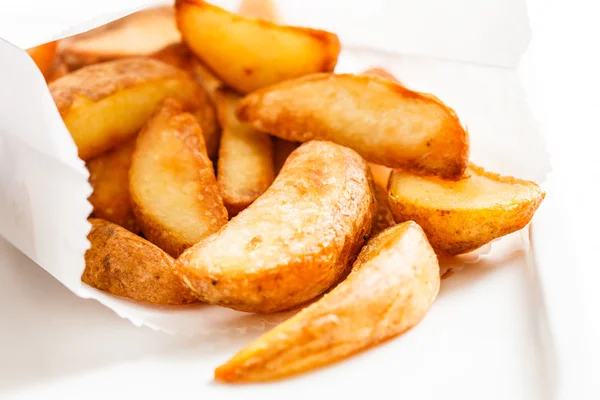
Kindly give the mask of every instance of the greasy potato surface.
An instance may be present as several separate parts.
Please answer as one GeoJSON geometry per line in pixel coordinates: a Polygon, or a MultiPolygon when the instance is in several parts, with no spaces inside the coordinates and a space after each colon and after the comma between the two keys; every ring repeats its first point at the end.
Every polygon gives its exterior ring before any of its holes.
{"type": "Polygon", "coordinates": [[[89,66],[70,73],[49,84],[50,91],[60,113],[78,148],[80,158],[88,160],[116,146],[137,134],[159,103],[167,97],[173,97],[181,101],[187,108],[195,110],[202,106],[205,95],[200,87],[184,72],[170,65],[148,58],[127,58],[89,66]]]}
{"type": "Polygon", "coordinates": [[[92,229],[88,237],[92,247],[85,254],[86,267],[81,280],[94,288],[116,295],[157,304],[169,304],[173,305],[193,303],[198,301],[176,274],[175,260],[156,246],[123,228],[117,225],[101,219],[90,219],[92,229]]]}
{"type": "Polygon", "coordinates": [[[308,370],[336,361],[402,333],[419,323],[437,296],[440,284],[438,261],[421,228],[415,222],[407,222],[389,229],[371,239],[359,255],[349,276],[335,288],[320,299],[244,348],[225,364],[215,370],[215,379],[228,382],[269,380],[308,370]]]}
{"type": "Polygon", "coordinates": [[[474,250],[494,239],[521,229],[530,221],[545,195],[536,183],[488,172],[471,163],[462,180],[454,182],[441,180],[435,177],[426,177],[418,176],[396,169],[391,176],[388,190],[390,206],[396,222],[412,220],[421,225],[433,247],[441,255],[456,255],[474,250]]]}
{"type": "Polygon", "coordinates": [[[212,163],[207,155],[200,126],[191,114],[183,112],[181,106],[173,99],[166,99],[138,136],[132,159],[130,171],[130,190],[134,213],[144,235],[147,239],[174,257],[206,236],[216,231],[227,222],[227,212],[220,197],[212,163]]]}
{"type": "Polygon", "coordinates": [[[93,189],[93,194],[88,198],[92,205],[94,217],[103,219],[121,226],[134,233],[139,233],[133,212],[129,190],[129,171],[131,163],[131,159],[135,144],[134,138],[116,148],[87,161],[86,166],[90,174],[89,181],[93,189]]]}
{"type": "Polygon", "coordinates": [[[200,0],[177,0],[176,5],[177,21],[183,40],[194,53],[221,79],[230,87],[241,93],[246,93],[275,83],[313,73],[334,71],[341,45],[336,35],[328,32],[305,28],[282,26],[266,21],[238,16],[200,0]]]}
{"type": "Polygon", "coordinates": [[[240,120],[248,122],[257,129],[284,139],[304,142],[310,140],[328,140],[352,148],[370,162],[394,168],[404,168],[421,173],[438,175],[447,179],[458,179],[466,168],[469,152],[468,135],[461,125],[454,111],[432,96],[411,91],[391,80],[367,75],[335,74],[315,74],[268,87],[249,94],[240,103],[238,113],[240,120]]]}
{"type": "Polygon", "coordinates": [[[271,137],[267,134],[256,130],[246,124],[239,122],[235,114],[239,96],[230,91],[220,90],[216,96],[219,119],[223,130],[219,149],[218,170],[217,180],[222,198],[230,216],[234,216],[247,207],[266,191],[273,181],[275,176],[274,170],[273,145],[271,137]]]}
{"type": "Polygon", "coordinates": [[[181,37],[176,25],[173,7],[165,6],[140,11],[93,30],[61,41],[60,46],[60,53],[71,69],[77,69],[88,65],[120,58],[146,56],[172,43],[179,41],[181,37]]]}
{"type": "Polygon", "coordinates": [[[206,238],[182,254],[178,261],[180,272],[184,281],[203,301],[249,312],[274,312],[289,309],[309,301],[324,292],[342,277],[371,232],[376,207],[370,174],[366,162],[352,150],[329,142],[313,141],[301,146],[291,154],[280,173],[268,190],[251,205],[235,217],[217,233],[206,238]]]}

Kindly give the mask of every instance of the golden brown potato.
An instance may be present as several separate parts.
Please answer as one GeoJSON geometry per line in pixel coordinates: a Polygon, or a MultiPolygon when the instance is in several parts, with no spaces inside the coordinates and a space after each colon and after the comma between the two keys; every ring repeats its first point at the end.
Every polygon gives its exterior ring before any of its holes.
{"type": "Polygon", "coordinates": [[[346,280],[320,299],[244,348],[225,364],[215,370],[215,378],[225,382],[261,381],[279,378],[323,366],[363,350],[402,333],[419,323],[437,296],[440,284],[438,261],[421,228],[415,222],[407,222],[389,229],[374,238],[363,248],[346,280]]]}
{"type": "Polygon", "coordinates": [[[200,86],[183,71],[159,61],[147,58],[128,58],[90,66],[70,73],[50,84],[49,88],[60,113],[78,148],[80,158],[88,160],[106,151],[135,136],[146,122],[158,104],[168,97],[173,97],[179,100],[190,110],[212,107],[208,98],[200,86]]]}
{"type": "Polygon", "coordinates": [[[398,84],[402,83],[391,73],[383,68],[379,67],[375,67],[369,69],[364,72],[363,71],[363,75],[372,76],[378,77],[386,79],[391,80],[398,84]]]}
{"type": "Polygon", "coordinates": [[[139,232],[134,218],[129,189],[129,171],[131,163],[131,159],[135,144],[135,138],[112,150],[89,160],[86,164],[90,174],[89,181],[93,189],[93,194],[88,198],[93,207],[93,213],[94,217],[103,219],[121,226],[135,233],[139,232]]]}
{"type": "Polygon", "coordinates": [[[138,137],[132,159],[130,171],[130,190],[134,213],[142,231],[147,239],[174,257],[206,236],[216,231],[227,222],[227,213],[220,197],[212,163],[207,155],[200,127],[195,119],[191,114],[183,112],[181,107],[175,100],[167,99],[158,109],[138,137]]]}
{"type": "Polygon", "coordinates": [[[40,70],[46,79],[50,76],[51,70],[54,63],[55,57],[57,50],[57,42],[53,41],[45,44],[28,49],[27,52],[33,60],[40,70]]]}
{"type": "Polygon", "coordinates": [[[64,76],[70,72],[67,64],[63,61],[61,57],[56,57],[53,65],[46,79],[48,84],[64,76]]]}
{"type": "Polygon", "coordinates": [[[266,21],[275,22],[279,19],[277,10],[275,5],[272,0],[242,0],[239,10],[239,14],[244,17],[261,19],[266,21]]]}
{"type": "Polygon", "coordinates": [[[374,181],[383,188],[387,188],[389,179],[392,169],[378,164],[369,163],[370,168],[373,176],[374,181]]]}
{"type": "Polygon", "coordinates": [[[219,149],[218,170],[217,180],[222,198],[231,218],[246,208],[268,189],[275,177],[273,155],[273,146],[271,137],[267,134],[256,130],[246,124],[239,122],[235,114],[239,96],[230,91],[220,90],[216,95],[219,120],[223,130],[219,149]]]}
{"type": "Polygon", "coordinates": [[[184,281],[203,301],[243,311],[268,313],[290,309],[313,299],[329,288],[343,276],[370,233],[376,208],[370,174],[366,162],[352,150],[330,142],[312,141],[301,146],[289,157],[281,172],[267,191],[217,233],[206,238],[182,254],[178,260],[179,270],[184,281]]]}
{"type": "Polygon", "coordinates": [[[180,41],[181,36],[176,25],[173,6],[165,6],[140,11],[94,30],[61,41],[60,52],[70,69],[74,70],[88,65],[120,58],[146,56],[172,43],[180,41]]]}
{"type": "Polygon", "coordinates": [[[536,183],[487,172],[482,168],[471,164],[462,179],[456,182],[444,181],[435,177],[424,177],[397,170],[392,173],[388,189],[390,206],[396,222],[412,220],[421,225],[436,252],[442,255],[455,255],[472,251],[497,238],[523,228],[531,219],[545,195],[536,183]]]}
{"type": "Polygon", "coordinates": [[[101,219],[90,219],[92,229],[88,237],[92,247],[85,254],[86,267],[82,276],[82,281],[89,285],[98,289],[115,295],[152,303],[176,305],[193,303],[198,301],[176,274],[175,260],[156,246],[121,227],[117,225],[101,219]]]}
{"type": "Polygon", "coordinates": [[[199,0],[177,0],[176,5],[177,22],[184,41],[192,51],[226,84],[240,93],[245,93],[289,79],[313,73],[333,71],[340,51],[340,42],[335,34],[313,29],[281,26],[262,20],[241,17],[199,0]]]}
{"type": "Polygon", "coordinates": [[[274,137],[274,157],[275,173],[278,174],[282,168],[285,162],[289,156],[300,144],[297,142],[290,141],[274,137]]]}
{"type": "Polygon", "coordinates": [[[375,186],[375,196],[377,203],[377,207],[376,216],[373,228],[372,235],[373,236],[382,231],[396,224],[391,211],[388,198],[388,193],[386,189],[376,183],[375,186]]]}
{"type": "Polygon", "coordinates": [[[269,87],[249,94],[240,103],[237,116],[240,120],[248,122],[257,129],[284,139],[304,142],[310,140],[328,140],[354,149],[368,161],[394,168],[404,168],[421,173],[434,174],[447,179],[458,179],[466,168],[469,152],[468,136],[454,112],[435,97],[411,91],[389,80],[371,76],[316,74],[269,87]]]}

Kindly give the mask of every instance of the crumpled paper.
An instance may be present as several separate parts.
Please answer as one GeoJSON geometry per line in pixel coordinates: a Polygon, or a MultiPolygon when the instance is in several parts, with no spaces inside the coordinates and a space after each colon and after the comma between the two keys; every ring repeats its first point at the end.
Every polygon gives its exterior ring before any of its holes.
{"type": "MultiPolygon", "coordinates": [[[[162,1],[123,0],[81,4],[74,0],[55,0],[52,4],[33,7],[25,1],[12,5],[11,13],[0,12],[0,127],[0,234],[80,297],[95,299],[138,326],[145,326],[170,333],[195,334],[229,331],[264,330],[286,318],[288,314],[253,315],[207,305],[176,307],[146,305],[109,295],[89,287],[80,281],[90,226],[86,219],[92,209],[87,199],[91,192],[84,163],[78,158],[76,148],[58,113],[41,75],[34,64],[22,49],[88,30],[143,8],[166,2],[162,1]]],[[[282,18],[286,23],[322,28],[338,33],[344,46],[336,72],[361,72],[373,66],[381,66],[392,72],[409,88],[434,94],[455,110],[471,136],[471,161],[491,170],[543,182],[550,168],[543,138],[537,131],[516,72],[518,61],[529,40],[529,29],[524,1],[514,0],[490,4],[476,0],[461,0],[450,3],[442,0],[388,2],[373,0],[367,3],[346,1],[344,8],[335,2],[279,1],[282,18]]],[[[213,1],[234,11],[239,1],[213,1]]]]}

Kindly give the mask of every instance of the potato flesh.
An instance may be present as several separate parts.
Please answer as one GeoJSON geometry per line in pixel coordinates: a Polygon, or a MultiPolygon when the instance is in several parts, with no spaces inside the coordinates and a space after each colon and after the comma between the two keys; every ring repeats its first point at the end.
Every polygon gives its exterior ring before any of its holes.
{"type": "Polygon", "coordinates": [[[191,114],[183,113],[180,107],[172,102],[166,102],[153,117],[138,138],[130,172],[130,188],[136,217],[146,238],[170,254],[175,257],[204,237],[218,230],[227,220],[227,214],[219,194],[211,161],[207,157],[200,127],[191,114]]]}
{"type": "Polygon", "coordinates": [[[239,105],[238,118],[258,129],[284,139],[304,142],[311,140],[328,140],[352,148],[370,162],[394,168],[404,168],[423,173],[438,175],[448,179],[458,179],[466,168],[469,151],[468,136],[453,111],[432,96],[411,91],[389,80],[370,76],[316,74],[269,87],[247,95],[239,105]]]}
{"type": "Polygon", "coordinates": [[[235,215],[247,207],[266,191],[274,179],[273,146],[270,136],[238,121],[235,112],[239,97],[233,93],[226,91],[217,92],[217,104],[221,124],[223,128],[219,150],[218,171],[218,182],[221,195],[231,217],[235,215]]]}
{"type": "Polygon", "coordinates": [[[437,295],[440,286],[439,267],[436,256],[419,226],[413,222],[407,222],[387,230],[370,240],[360,253],[349,276],[328,294],[247,346],[226,363],[215,371],[216,379],[228,382],[261,381],[279,378],[318,367],[336,361],[402,333],[415,325],[422,319],[437,295]]]}
{"type": "Polygon", "coordinates": [[[367,164],[352,150],[327,142],[312,141],[300,147],[291,155],[281,172],[267,191],[217,233],[205,239],[186,251],[178,260],[183,279],[203,301],[249,312],[273,312],[289,309],[312,299],[322,293],[342,276],[371,231],[375,207],[367,164]]]}
{"type": "Polygon", "coordinates": [[[396,222],[412,220],[420,224],[427,235],[431,244],[438,254],[452,256],[475,250],[495,239],[523,228],[530,221],[545,195],[535,183],[510,177],[504,177],[485,171],[481,168],[471,164],[463,179],[457,182],[443,181],[437,178],[415,176],[400,170],[395,170],[390,178],[389,187],[389,203],[396,222]]]}
{"type": "Polygon", "coordinates": [[[93,194],[88,198],[94,208],[92,212],[94,216],[117,224],[134,233],[138,232],[133,212],[129,190],[129,172],[132,154],[135,146],[135,140],[133,139],[112,150],[94,158],[86,163],[90,176],[89,181],[93,189],[93,194]]]}
{"type": "Polygon", "coordinates": [[[184,41],[197,56],[229,86],[241,93],[246,93],[278,82],[316,72],[332,71],[336,64],[340,49],[340,45],[336,35],[326,32],[309,29],[279,26],[268,22],[241,17],[199,0],[183,0],[176,3],[178,25],[184,41]],[[236,59],[232,63],[232,54],[236,59]]]}

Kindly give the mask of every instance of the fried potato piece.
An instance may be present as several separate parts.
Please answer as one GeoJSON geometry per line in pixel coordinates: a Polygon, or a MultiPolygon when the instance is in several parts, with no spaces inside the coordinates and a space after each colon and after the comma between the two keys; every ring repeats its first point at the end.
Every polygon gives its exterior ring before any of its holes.
{"type": "Polygon", "coordinates": [[[56,57],[53,65],[46,79],[48,84],[64,76],[70,72],[67,65],[61,57],[56,57]]]}
{"type": "Polygon", "coordinates": [[[175,260],[156,246],[119,226],[104,220],[91,218],[92,229],[88,237],[92,247],[85,254],[86,267],[82,276],[82,281],[95,288],[112,294],[150,303],[176,305],[193,303],[198,301],[176,274],[175,260]]]}
{"type": "Polygon", "coordinates": [[[168,97],[173,97],[181,101],[187,109],[194,110],[213,106],[200,86],[184,72],[174,67],[150,58],[128,58],[90,66],[68,74],[48,85],[58,109],[78,148],[80,157],[84,160],[88,160],[114,147],[136,135],[150,116],[158,104],[168,97]]]}
{"type": "Polygon", "coordinates": [[[363,72],[363,75],[372,76],[378,77],[386,79],[391,80],[398,84],[402,84],[393,74],[383,68],[379,67],[374,67],[363,72]]]}
{"type": "Polygon", "coordinates": [[[144,235],[150,241],[174,257],[206,236],[216,231],[227,222],[227,214],[219,192],[212,164],[207,156],[200,127],[195,119],[191,114],[183,112],[181,107],[175,100],[167,99],[159,108],[138,137],[132,159],[130,171],[130,190],[134,213],[144,235]]]}
{"type": "Polygon", "coordinates": [[[374,238],[363,248],[346,280],[320,299],[244,348],[225,364],[216,369],[215,378],[224,382],[263,381],[283,377],[329,364],[380,343],[404,332],[420,322],[435,299],[439,290],[440,282],[438,261],[421,228],[415,222],[407,222],[389,229],[374,238]]]}
{"type": "Polygon", "coordinates": [[[33,60],[40,70],[46,79],[49,77],[55,58],[57,50],[57,41],[47,43],[28,49],[27,48],[27,52],[33,60]]]}
{"type": "Polygon", "coordinates": [[[372,236],[396,224],[391,211],[388,198],[388,191],[376,183],[375,186],[375,196],[377,203],[377,208],[375,222],[373,227],[372,236]]]}
{"type": "Polygon", "coordinates": [[[274,157],[275,173],[278,174],[282,168],[285,162],[289,156],[300,144],[297,142],[290,141],[274,137],[274,157]]]}
{"type": "Polygon", "coordinates": [[[384,188],[387,188],[389,177],[391,173],[392,169],[378,164],[369,163],[369,164],[375,183],[379,185],[384,188]]]}
{"type": "Polygon", "coordinates": [[[165,6],[140,11],[113,22],[99,29],[69,38],[61,42],[61,48],[60,52],[71,69],[76,69],[89,65],[120,58],[146,56],[172,43],[180,41],[181,36],[176,25],[173,6],[165,6]]]}
{"type": "Polygon", "coordinates": [[[396,222],[412,220],[421,225],[436,252],[442,255],[456,255],[472,251],[497,238],[521,229],[530,221],[545,195],[538,185],[532,182],[487,172],[482,168],[471,163],[462,180],[456,182],[444,181],[435,177],[424,177],[397,170],[392,173],[388,189],[390,206],[396,222]]]}
{"type": "Polygon", "coordinates": [[[179,270],[184,281],[203,301],[243,311],[268,313],[290,309],[314,299],[342,278],[371,232],[376,207],[370,175],[366,162],[352,150],[329,142],[313,141],[301,146],[292,154],[270,188],[250,206],[239,214],[217,233],[206,238],[182,254],[178,260],[179,270]]]}
{"type": "Polygon", "coordinates": [[[311,29],[276,25],[270,22],[238,16],[222,9],[199,0],[177,0],[176,5],[177,21],[183,40],[193,52],[226,84],[240,93],[245,93],[286,80],[317,72],[329,72],[334,70],[340,50],[340,42],[336,35],[328,32],[311,29]]]}
{"type": "Polygon", "coordinates": [[[405,168],[415,172],[438,175],[447,179],[458,179],[466,168],[469,152],[468,136],[454,112],[435,97],[411,91],[389,80],[371,76],[316,74],[269,87],[247,95],[240,103],[237,116],[240,120],[248,122],[257,129],[284,139],[297,141],[328,140],[352,148],[370,162],[394,168],[405,168]]]}
{"type": "Polygon", "coordinates": [[[93,189],[93,194],[88,198],[93,207],[93,213],[94,217],[103,219],[121,226],[134,233],[139,233],[132,208],[129,187],[129,172],[132,155],[135,145],[135,138],[116,148],[90,160],[86,164],[90,174],[89,181],[93,189]]]}
{"type": "Polygon", "coordinates": [[[266,21],[275,22],[279,19],[277,10],[275,5],[272,0],[242,0],[239,10],[239,14],[244,17],[261,19],[266,21]]]}
{"type": "Polygon", "coordinates": [[[220,142],[217,180],[223,201],[231,217],[236,215],[251,204],[268,189],[275,177],[273,155],[273,146],[271,137],[267,134],[256,130],[246,124],[239,122],[235,114],[239,96],[230,91],[220,90],[217,94],[217,106],[220,123],[223,129],[220,142]]]}

